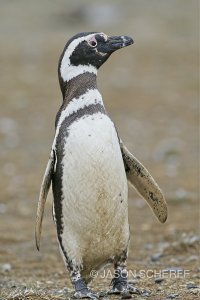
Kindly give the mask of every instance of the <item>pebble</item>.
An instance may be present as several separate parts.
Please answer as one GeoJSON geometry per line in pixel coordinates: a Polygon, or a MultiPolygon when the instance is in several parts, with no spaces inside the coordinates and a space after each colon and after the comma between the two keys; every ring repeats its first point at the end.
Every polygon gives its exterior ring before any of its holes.
{"type": "Polygon", "coordinates": [[[10,272],[12,268],[11,265],[12,264],[6,263],[2,265],[1,264],[1,268],[3,272],[10,272]]]}
{"type": "Polygon", "coordinates": [[[121,299],[131,299],[132,297],[130,293],[128,291],[127,293],[123,293],[121,297],[121,299]]]}
{"type": "Polygon", "coordinates": [[[179,201],[180,200],[187,200],[189,197],[189,192],[185,190],[186,189],[179,187],[181,188],[178,188],[175,192],[175,199],[179,201]]]}
{"type": "Polygon", "coordinates": [[[103,298],[103,300],[109,299],[105,296],[107,296],[107,292],[103,291],[102,291],[98,293],[99,297],[102,298],[103,298]]]}
{"type": "Polygon", "coordinates": [[[46,284],[53,284],[53,281],[48,280],[47,282],[46,280],[46,284]]]}
{"type": "Polygon", "coordinates": [[[164,278],[163,278],[157,277],[159,278],[155,278],[155,283],[159,284],[160,283],[164,281],[164,278]]]}
{"type": "Polygon", "coordinates": [[[175,257],[177,258],[173,257],[170,259],[170,263],[172,264],[176,264],[180,263],[180,257],[175,257]]]}
{"type": "Polygon", "coordinates": [[[147,243],[144,245],[144,249],[147,250],[151,250],[153,247],[153,245],[149,243],[147,243]]]}
{"type": "Polygon", "coordinates": [[[167,298],[165,299],[174,299],[178,297],[180,295],[178,294],[171,294],[167,295],[167,298]]]}
{"type": "Polygon", "coordinates": [[[196,235],[191,235],[193,236],[185,236],[183,239],[184,244],[192,246],[193,245],[199,242],[200,242],[200,237],[196,235]]]}
{"type": "Polygon", "coordinates": [[[151,296],[151,292],[146,290],[143,290],[141,294],[143,297],[150,297],[151,296]]]}
{"type": "Polygon", "coordinates": [[[159,261],[162,256],[162,253],[159,252],[154,254],[151,256],[151,261],[154,262],[159,261]]]}
{"type": "Polygon", "coordinates": [[[197,289],[192,289],[190,290],[190,294],[199,295],[200,295],[200,288],[195,288],[197,289]]]}
{"type": "Polygon", "coordinates": [[[190,255],[192,256],[188,257],[186,261],[189,262],[197,261],[199,258],[197,255],[190,255]]]}
{"type": "Polygon", "coordinates": [[[133,280],[128,280],[128,283],[134,285],[138,283],[138,279],[131,279],[133,280]]]}
{"type": "Polygon", "coordinates": [[[65,293],[65,294],[69,292],[68,288],[64,287],[66,288],[63,288],[62,292],[65,293]]]}
{"type": "Polygon", "coordinates": [[[158,247],[159,248],[159,252],[163,252],[164,250],[169,248],[170,247],[170,243],[168,242],[159,242],[158,247]]]}
{"type": "Polygon", "coordinates": [[[188,282],[190,283],[186,283],[188,284],[186,285],[188,289],[192,289],[197,288],[199,287],[194,283],[192,282],[188,282]]]}

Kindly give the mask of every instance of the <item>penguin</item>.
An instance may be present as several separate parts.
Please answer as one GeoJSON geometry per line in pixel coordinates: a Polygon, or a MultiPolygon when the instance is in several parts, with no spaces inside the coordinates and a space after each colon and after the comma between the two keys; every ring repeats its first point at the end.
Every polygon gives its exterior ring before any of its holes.
{"type": "Polygon", "coordinates": [[[109,36],[101,32],[84,32],[73,36],[66,44],[59,60],[58,67],[58,77],[63,98],[63,102],[57,114],[55,124],[55,134],[48,162],[41,186],[37,211],[35,234],[37,248],[39,251],[42,223],[46,199],[51,183],[53,194],[53,216],[55,223],[60,251],[74,287],[76,298],[89,298],[96,299],[99,295],[91,290],[87,285],[92,279],[91,271],[103,268],[107,264],[114,264],[114,276],[111,283],[112,287],[109,293],[138,293],[137,289],[128,283],[127,258],[130,235],[128,217],[128,181],[147,202],[160,222],[164,223],[167,218],[167,205],[163,193],[146,168],[129,151],[120,138],[113,122],[106,111],[101,95],[97,87],[97,71],[115,51],[133,44],[133,38],[126,36],[109,36]]]}

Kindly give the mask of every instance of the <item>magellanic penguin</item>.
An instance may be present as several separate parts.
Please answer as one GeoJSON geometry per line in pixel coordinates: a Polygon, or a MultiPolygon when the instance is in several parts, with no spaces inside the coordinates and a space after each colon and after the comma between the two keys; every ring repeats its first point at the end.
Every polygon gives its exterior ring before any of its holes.
{"type": "Polygon", "coordinates": [[[39,251],[41,229],[45,203],[49,188],[52,182],[53,198],[53,215],[57,230],[57,234],[60,250],[65,263],[69,271],[71,280],[75,290],[75,298],[97,298],[98,296],[89,289],[87,285],[92,278],[91,271],[98,270],[109,263],[113,263],[115,270],[111,292],[116,293],[132,292],[137,294],[137,289],[128,284],[127,277],[126,263],[129,240],[128,205],[128,191],[127,180],[131,183],[150,206],[160,222],[165,222],[167,217],[167,206],[163,195],[160,189],[145,167],[130,153],[119,138],[114,124],[106,112],[101,95],[97,87],[97,71],[114,51],[133,44],[132,38],[125,36],[108,36],[103,33],[92,32],[77,34],[67,42],[59,60],[58,69],[59,80],[63,98],[63,102],[56,118],[56,128],[53,144],[41,187],[37,212],[36,229],[36,244],[39,251]]]}

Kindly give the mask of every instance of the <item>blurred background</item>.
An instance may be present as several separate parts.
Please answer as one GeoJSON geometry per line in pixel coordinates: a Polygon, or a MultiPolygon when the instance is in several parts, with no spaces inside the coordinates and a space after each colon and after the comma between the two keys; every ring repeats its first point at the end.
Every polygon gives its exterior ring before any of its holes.
{"type": "MultiPolygon", "coordinates": [[[[0,70],[1,74],[0,89],[0,230],[0,292],[7,300],[20,295],[29,295],[32,300],[50,293],[47,299],[61,299],[71,286],[58,250],[54,226],[51,215],[52,195],[49,195],[45,216],[40,253],[36,251],[34,241],[34,226],[39,189],[48,158],[54,134],[54,120],[62,100],[57,77],[57,62],[67,40],[76,33],[86,31],[102,31],[109,35],[130,35],[135,41],[134,45],[115,53],[99,71],[98,82],[107,110],[117,126],[120,136],[131,151],[150,171],[161,187],[167,199],[169,210],[169,216],[165,225],[159,224],[146,204],[134,191],[130,189],[129,197],[131,236],[129,256],[129,268],[138,271],[142,269],[156,269],[189,270],[189,275],[174,280],[169,276],[159,285],[151,278],[134,278],[136,285],[149,291],[149,299],[162,299],[170,295],[176,294],[183,299],[198,299],[199,288],[196,284],[200,276],[200,270],[198,266],[199,220],[198,190],[199,178],[198,136],[199,124],[198,87],[199,89],[198,72],[199,64],[198,57],[199,29],[198,0],[149,0],[118,1],[60,0],[54,1],[0,0],[0,70]]],[[[100,289],[109,283],[108,279],[94,281],[95,289],[100,289]]]]}

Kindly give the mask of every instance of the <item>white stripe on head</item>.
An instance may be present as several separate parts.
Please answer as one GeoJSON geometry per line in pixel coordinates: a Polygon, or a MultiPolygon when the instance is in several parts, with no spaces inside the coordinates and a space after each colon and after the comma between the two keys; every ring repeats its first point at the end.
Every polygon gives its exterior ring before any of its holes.
{"type": "Polygon", "coordinates": [[[123,41],[123,48],[126,44],[124,43],[127,41],[125,37],[123,36],[121,36],[121,37],[123,41]]]}
{"type": "Polygon", "coordinates": [[[67,81],[68,81],[77,76],[86,72],[97,74],[97,68],[91,65],[86,65],[72,66],[70,63],[70,57],[73,52],[78,45],[83,41],[88,39],[94,36],[96,34],[92,33],[94,34],[89,34],[89,35],[77,38],[72,41],[67,48],[63,56],[60,67],[60,73],[62,78],[64,82],[67,81]]]}
{"type": "Polygon", "coordinates": [[[59,134],[59,131],[62,124],[65,119],[74,113],[76,113],[78,110],[83,108],[92,104],[100,104],[103,106],[102,96],[101,95],[97,89],[90,89],[92,90],[87,90],[86,93],[83,94],[77,98],[75,98],[71,101],[69,103],[66,107],[62,112],[58,121],[58,123],[56,129],[55,135],[52,147],[53,150],[55,150],[55,146],[58,134],[59,134]]]}
{"type": "Polygon", "coordinates": [[[102,33],[99,34],[104,38],[105,42],[108,40],[108,36],[106,34],[102,33]]]}

